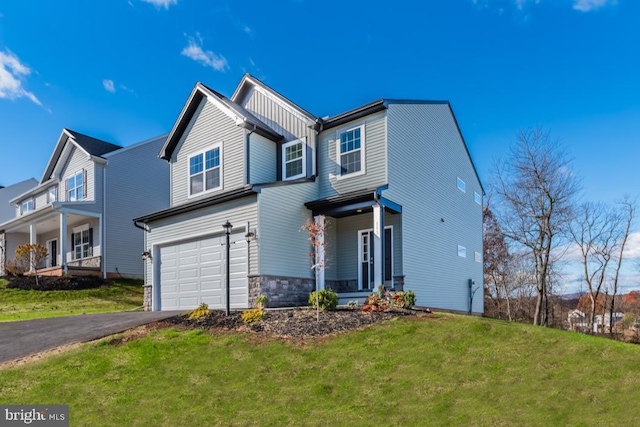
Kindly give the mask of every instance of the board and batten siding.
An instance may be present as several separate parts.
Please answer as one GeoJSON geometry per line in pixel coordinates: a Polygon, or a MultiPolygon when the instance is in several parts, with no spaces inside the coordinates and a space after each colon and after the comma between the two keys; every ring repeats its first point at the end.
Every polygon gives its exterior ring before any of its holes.
{"type": "Polygon", "coordinates": [[[474,191],[482,195],[482,189],[449,106],[445,104],[389,104],[387,120],[389,148],[389,188],[383,192],[383,196],[402,205],[403,245],[403,257],[405,281],[405,290],[415,290],[417,298],[417,305],[464,311],[468,310],[469,293],[468,280],[473,279],[478,290],[473,299],[473,312],[483,313],[483,265],[474,259],[475,252],[482,253],[482,207],[474,201],[474,191]],[[466,192],[460,191],[457,187],[458,176],[466,183],[466,192]],[[458,245],[466,247],[466,258],[458,257],[458,245]]]}
{"type": "Polygon", "coordinates": [[[320,157],[318,178],[320,190],[319,199],[337,194],[341,194],[384,185],[387,183],[387,154],[386,115],[384,111],[320,133],[318,154],[320,157]],[[364,124],[364,158],[363,165],[366,173],[360,175],[340,177],[339,156],[337,152],[337,143],[340,133],[364,124]]]}
{"type": "Polygon", "coordinates": [[[216,106],[204,98],[196,111],[175,150],[171,160],[171,205],[176,206],[198,198],[206,197],[219,193],[227,192],[245,185],[245,131],[216,106]],[[201,152],[217,144],[222,144],[222,188],[214,192],[204,192],[192,197],[188,196],[189,174],[189,156],[201,152]]]}
{"type": "Polygon", "coordinates": [[[316,192],[315,182],[309,182],[263,188],[258,196],[258,216],[259,275],[269,275],[302,278],[313,278],[314,274],[311,268],[312,263],[309,254],[312,250],[310,245],[308,232],[302,229],[306,222],[312,218],[311,211],[305,208],[304,203],[315,198],[316,192]]]}
{"type": "Polygon", "coordinates": [[[255,133],[249,134],[249,184],[276,182],[277,177],[277,144],[255,133]]]}
{"type": "MultiPolygon", "coordinates": [[[[213,206],[155,221],[148,223],[150,231],[145,234],[145,247],[150,250],[164,245],[207,236],[224,234],[223,224],[228,220],[233,226],[232,232],[246,231],[247,222],[251,230],[257,227],[257,197],[254,195],[213,206]]],[[[258,270],[257,261],[258,251],[256,242],[252,242],[249,246],[248,269],[250,275],[256,275],[258,270]]],[[[152,284],[152,264],[157,261],[152,260],[145,263],[145,284],[152,284]]],[[[157,255],[158,251],[152,252],[157,255]]]]}
{"type": "Polygon", "coordinates": [[[170,184],[168,163],[156,156],[167,137],[163,136],[139,143],[130,147],[112,152],[104,156],[109,161],[106,168],[104,226],[103,232],[105,236],[105,266],[107,272],[118,272],[124,275],[142,277],[144,268],[144,263],[139,256],[145,249],[143,231],[133,225],[132,218],[164,209],[169,207],[170,184]]]}
{"type": "Polygon", "coordinates": [[[307,176],[312,176],[315,170],[314,153],[316,133],[310,126],[314,123],[302,117],[299,113],[295,113],[282,105],[282,101],[276,101],[261,91],[252,89],[244,99],[242,106],[279,134],[284,136],[284,142],[290,141],[300,138],[305,138],[307,146],[306,155],[306,166],[307,176]]]}

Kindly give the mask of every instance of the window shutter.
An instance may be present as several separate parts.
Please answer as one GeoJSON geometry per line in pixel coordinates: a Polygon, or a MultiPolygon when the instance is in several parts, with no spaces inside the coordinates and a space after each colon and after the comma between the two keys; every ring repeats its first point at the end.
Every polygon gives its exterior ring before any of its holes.
{"type": "Polygon", "coordinates": [[[64,200],[67,201],[69,200],[69,179],[65,179],[65,193],[64,200]]]}
{"type": "Polygon", "coordinates": [[[89,255],[92,256],[93,256],[93,245],[94,247],[93,240],[93,228],[89,228],[89,255]]]}
{"type": "Polygon", "coordinates": [[[84,168],[82,172],[83,174],[83,198],[87,198],[87,174],[85,169],[84,168]]]}
{"type": "Polygon", "coordinates": [[[72,251],[71,249],[72,259],[75,259],[75,246],[74,233],[71,233],[71,245],[72,251]]]}

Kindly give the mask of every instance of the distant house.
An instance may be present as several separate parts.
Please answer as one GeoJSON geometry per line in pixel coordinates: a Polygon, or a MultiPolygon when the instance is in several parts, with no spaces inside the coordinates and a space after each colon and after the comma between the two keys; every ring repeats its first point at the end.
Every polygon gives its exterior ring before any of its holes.
{"type": "Polygon", "coordinates": [[[589,325],[588,318],[586,314],[580,310],[574,309],[568,313],[567,319],[568,323],[568,329],[574,331],[587,332],[589,329],[589,325]]]}
{"type": "Polygon", "coordinates": [[[32,182],[11,197],[12,215],[0,223],[0,242],[4,250],[0,259],[0,275],[5,274],[5,261],[13,259],[16,248],[21,244],[38,243],[46,246],[49,256],[39,273],[48,275],[77,274],[90,274],[104,277],[115,276],[143,277],[143,263],[139,255],[143,249],[142,231],[132,225],[131,218],[149,210],[166,208],[169,203],[168,187],[169,177],[167,165],[154,156],[164,143],[165,137],[154,138],[124,148],[65,128],[59,138],[39,182],[32,182]]]}
{"type": "Polygon", "coordinates": [[[24,181],[4,187],[0,185],[0,224],[1,224],[15,217],[15,207],[10,202],[11,200],[20,195],[37,186],[38,182],[35,178],[31,178],[24,181]]]}
{"type": "Polygon", "coordinates": [[[608,333],[611,326],[614,326],[623,319],[624,313],[618,312],[613,312],[613,318],[609,312],[608,312],[603,315],[596,315],[594,320],[593,331],[595,333],[608,333]]]}
{"type": "Polygon", "coordinates": [[[225,306],[225,279],[229,265],[231,307],[240,309],[252,306],[260,293],[269,297],[271,306],[304,305],[316,284],[308,254],[310,250],[309,235],[300,228],[308,221],[330,221],[326,234],[326,268],[321,268],[319,286],[335,289],[343,301],[363,298],[379,286],[416,291],[418,305],[466,312],[483,313],[483,298],[470,298],[475,289],[483,289],[482,238],[482,186],[452,110],[448,101],[381,99],[328,118],[318,118],[247,73],[230,99],[201,83],[196,84],[172,130],[158,154],[170,165],[171,184],[164,190],[171,194],[170,207],[139,216],[133,221],[145,230],[145,248],[148,253],[145,278],[146,309],[159,310],[189,309],[206,302],[212,309],[225,306]],[[231,257],[226,259],[223,223],[231,223],[231,257]]]}

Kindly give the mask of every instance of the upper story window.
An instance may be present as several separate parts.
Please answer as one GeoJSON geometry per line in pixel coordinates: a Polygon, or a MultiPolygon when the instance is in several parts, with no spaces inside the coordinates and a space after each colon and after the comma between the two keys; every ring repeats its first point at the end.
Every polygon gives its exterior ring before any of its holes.
{"type": "Polygon", "coordinates": [[[482,197],[478,192],[474,192],[474,199],[477,204],[482,205],[482,197]]]}
{"type": "Polygon", "coordinates": [[[221,145],[189,157],[189,194],[190,196],[209,191],[220,189],[222,185],[221,145]]]}
{"type": "Polygon", "coordinates": [[[282,172],[283,180],[290,180],[306,176],[306,169],[305,152],[306,145],[302,138],[283,144],[283,151],[282,172]]]}
{"type": "Polygon", "coordinates": [[[466,247],[459,245],[458,246],[458,256],[464,258],[466,258],[466,247]]]}
{"type": "Polygon", "coordinates": [[[83,170],[68,178],[66,182],[67,186],[67,201],[73,201],[81,200],[86,198],[86,175],[84,170],[83,170]]]}
{"type": "Polygon", "coordinates": [[[56,201],[57,201],[57,186],[53,186],[48,189],[47,196],[47,203],[51,204],[52,203],[56,201]]]}
{"type": "Polygon", "coordinates": [[[364,139],[364,126],[360,126],[355,128],[349,129],[339,134],[338,144],[340,175],[343,176],[351,174],[355,174],[364,173],[363,163],[364,139]]]}
{"type": "Polygon", "coordinates": [[[466,185],[464,181],[460,178],[458,176],[457,181],[457,187],[460,191],[465,192],[466,192],[466,185]]]}
{"type": "Polygon", "coordinates": [[[32,198],[31,198],[24,200],[21,204],[21,214],[23,215],[34,210],[35,208],[35,200],[32,198]]]}

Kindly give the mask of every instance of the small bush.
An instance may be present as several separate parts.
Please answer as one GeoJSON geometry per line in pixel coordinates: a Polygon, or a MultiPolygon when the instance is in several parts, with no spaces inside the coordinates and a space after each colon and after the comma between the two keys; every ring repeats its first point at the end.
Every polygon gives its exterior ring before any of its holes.
{"type": "Polygon", "coordinates": [[[352,300],[347,303],[347,305],[348,307],[353,308],[357,308],[359,306],[359,302],[356,300],[352,300]]]}
{"type": "Polygon", "coordinates": [[[266,307],[267,307],[268,303],[269,300],[267,296],[263,294],[260,294],[256,299],[256,304],[258,308],[262,309],[266,307]]]}
{"type": "Polygon", "coordinates": [[[386,311],[389,307],[389,303],[386,299],[382,298],[377,294],[371,294],[367,299],[363,306],[363,311],[367,312],[371,312],[386,311]]]}
{"type": "Polygon", "coordinates": [[[402,292],[402,291],[395,292],[387,291],[382,292],[379,288],[378,292],[370,295],[363,306],[363,311],[372,312],[389,310],[391,307],[398,308],[411,309],[416,303],[415,291],[402,292]]]}
{"type": "Polygon", "coordinates": [[[205,303],[201,303],[197,308],[190,311],[185,314],[190,320],[200,319],[200,318],[208,316],[211,312],[208,308],[208,305],[205,303]]]}
{"type": "Polygon", "coordinates": [[[12,277],[16,277],[23,276],[26,271],[26,270],[25,266],[15,261],[7,260],[5,264],[5,271],[7,276],[12,277]]]}
{"type": "Polygon", "coordinates": [[[413,291],[410,291],[406,292],[402,292],[404,300],[405,305],[404,306],[405,309],[410,309],[414,307],[416,303],[416,299],[415,292],[413,291]]]}
{"type": "Polygon", "coordinates": [[[337,306],[338,302],[338,295],[333,290],[329,289],[324,289],[317,292],[315,291],[311,293],[309,297],[308,302],[311,307],[315,308],[319,307],[321,311],[330,311],[334,310],[337,306]]]}
{"type": "Polygon", "coordinates": [[[37,283],[34,276],[22,276],[18,277],[9,278],[9,282],[6,287],[15,289],[43,291],[73,290],[96,289],[108,283],[101,278],[92,276],[86,276],[72,277],[68,276],[58,277],[41,277],[37,283]]]}
{"type": "Polygon", "coordinates": [[[243,311],[241,316],[244,323],[247,324],[255,323],[260,321],[264,317],[265,313],[261,308],[253,308],[255,309],[251,309],[244,311],[243,311]]]}

